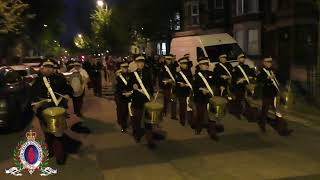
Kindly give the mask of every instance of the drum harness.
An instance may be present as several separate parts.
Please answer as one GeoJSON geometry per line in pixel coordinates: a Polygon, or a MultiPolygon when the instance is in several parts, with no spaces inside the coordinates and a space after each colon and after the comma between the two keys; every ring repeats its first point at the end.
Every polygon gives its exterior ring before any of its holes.
{"type": "Polygon", "coordinates": [[[59,101],[56,97],[55,94],[52,89],[48,80],[46,77],[43,77],[43,81],[48,90],[49,93],[56,107],[57,106],[60,104],[60,103],[62,99],[63,98],[59,98],[59,101]]]}
{"type": "MultiPolygon", "coordinates": [[[[132,102],[129,102],[128,105],[129,116],[132,117],[133,115],[131,107],[132,106],[132,102]]],[[[125,85],[129,84],[128,83],[126,79],[125,79],[121,73],[118,74],[118,75],[125,85]]],[[[130,93],[132,94],[132,90],[130,93]]]]}
{"type": "MultiPolygon", "coordinates": [[[[280,92],[279,83],[274,74],[273,71],[270,70],[269,72],[267,69],[263,68],[264,72],[266,73],[268,77],[272,77],[271,80],[273,84],[276,88],[278,92],[279,94],[280,92]]],[[[279,111],[278,113],[277,102],[277,97],[275,97],[274,100],[274,107],[276,111],[276,116],[278,117],[282,117],[282,115],[279,111]]]]}
{"type": "MultiPolygon", "coordinates": [[[[223,68],[228,74],[231,79],[232,77],[232,76],[230,72],[224,65],[225,64],[219,63],[220,66],[223,67],[223,68]]],[[[227,88],[228,93],[230,94],[229,85],[227,88]]],[[[228,100],[232,100],[232,97],[228,96],[228,100]]],[[[230,82],[229,81],[229,83],[230,83],[230,82]]],[[[222,93],[221,92],[221,94],[222,94],[222,93]]]]}
{"type": "MultiPolygon", "coordinates": [[[[164,65],[166,71],[169,75],[171,79],[175,82],[176,82],[176,81],[171,72],[168,66],[166,65],[164,65]]],[[[172,93],[173,89],[171,87],[171,96],[173,92],[172,93]]],[[[173,101],[173,98],[171,98],[171,101],[173,101]]]]}
{"type": "MultiPolygon", "coordinates": [[[[192,92],[193,90],[193,88],[191,84],[185,75],[182,71],[179,71],[180,74],[184,80],[191,90],[192,92]]],[[[190,97],[189,95],[186,99],[187,105],[187,111],[190,112],[192,111],[192,108],[190,106],[190,97]]]]}
{"type": "MultiPolygon", "coordinates": [[[[212,96],[213,98],[214,94],[213,91],[208,82],[201,72],[198,72],[198,74],[204,83],[206,87],[212,96]]],[[[208,102],[207,107],[208,111],[209,110],[210,106],[208,102]]]]}
{"type": "Polygon", "coordinates": [[[139,84],[142,89],[143,94],[147,97],[150,102],[151,98],[144,85],[141,78],[140,77],[137,72],[134,72],[134,74],[139,84]]]}

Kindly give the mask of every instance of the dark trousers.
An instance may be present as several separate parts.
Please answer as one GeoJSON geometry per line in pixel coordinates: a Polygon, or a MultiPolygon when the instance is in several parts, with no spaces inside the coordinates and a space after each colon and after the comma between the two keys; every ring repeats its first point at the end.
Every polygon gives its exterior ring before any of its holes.
{"type": "Polygon", "coordinates": [[[134,108],[133,110],[132,125],[133,131],[133,135],[135,139],[140,139],[143,135],[143,130],[141,126],[143,122],[145,125],[145,126],[146,134],[145,132],[147,143],[150,144],[154,144],[154,141],[152,129],[152,125],[144,123],[142,117],[143,119],[143,109],[138,108],[134,108]]]}
{"type": "Polygon", "coordinates": [[[136,138],[141,138],[142,134],[142,129],[141,124],[143,113],[143,109],[135,108],[133,110],[132,124],[133,132],[133,136],[136,138]]]}
{"type": "Polygon", "coordinates": [[[100,96],[102,95],[102,82],[101,77],[93,77],[92,79],[92,83],[94,91],[94,94],[100,96]]]}
{"type": "Polygon", "coordinates": [[[186,99],[188,98],[184,97],[178,97],[179,105],[179,115],[180,123],[183,125],[185,125],[188,115],[191,115],[188,117],[192,117],[193,116],[193,112],[192,111],[188,112],[187,109],[187,104],[186,99]]]}
{"type": "Polygon", "coordinates": [[[172,102],[172,99],[171,101],[172,93],[170,88],[166,89],[163,89],[164,99],[164,109],[163,113],[166,114],[167,114],[167,109],[168,111],[169,102],[171,105],[171,116],[172,118],[176,118],[176,101],[174,98],[172,102]]]}
{"type": "Polygon", "coordinates": [[[85,93],[84,91],[83,94],[81,96],[77,97],[72,97],[73,102],[74,112],[76,115],[81,115],[81,109],[83,105],[83,100],[85,93]]]}
{"type": "Polygon", "coordinates": [[[194,120],[194,127],[197,132],[201,132],[204,127],[206,127],[208,133],[211,138],[215,138],[217,133],[216,126],[217,126],[215,121],[214,120],[210,120],[208,116],[207,103],[204,103],[196,102],[196,116],[194,120]]]}
{"type": "Polygon", "coordinates": [[[64,161],[66,156],[65,151],[63,139],[63,137],[55,137],[53,134],[49,133],[45,133],[45,141],[48,147],[49,154],[55,156],[57,161],[61,162],[64,161]]]}
{"type": "Polygon", "coordinates": [[[234,92],[235,98],[234,103],[233,112],[237,115],[239,115],[243,113],[244,112],[244,108],[247,108],[249,105],[246,100],[245,97],[245,91],[236,91],[234,92]],[[244,107],[242,103],[245,103],[245,107],[244,107]]]}
{"type": "Polygon", "coordinates": [[[123,128],[121,129],[126,129],[128,125],[127,123],[129,114],[128,106],[128,102],[122,101],[118,95],[116,95],[116,104],[117,108],[116,106],[117,114],[117,120],[118,124],[123,128]]]}
{"type": "Polygon", "coordinates": [[[197,102],[196,105],[196,116],[194,120],[194,127],[197,131],[201,131],[203,127],[203,125],[207,123],[208,122],[208,118],[207,105],[206,103],[201,103],[197,102]]]}
{"type": "Polygon", "coordinates": [[[274,98],[272,97],[263,97],[262,102],[262,106],[261,110],[260,121],[259,123],[265,124],[267,121],[268,112],[270,108],[270,106],[274,108],[274,98]]]}

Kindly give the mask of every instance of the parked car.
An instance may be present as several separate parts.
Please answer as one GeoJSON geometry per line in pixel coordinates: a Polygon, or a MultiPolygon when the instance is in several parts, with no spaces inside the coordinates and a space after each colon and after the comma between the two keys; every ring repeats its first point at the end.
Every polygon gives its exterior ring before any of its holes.
{"type": "Polygon", "coordinates": [[[35,81],[38,76],[37,71],[36,72],[33,68],[23,64],[19,64],[21,65],[14,65],[9,67],[16,71],[19,75],[23,77],[25,81],[29,83],[32,86],[33,85],[35,81]]]}
{"type": "Polygon", "coordinates": [[[0,133],[5,133],[20,130],[24,128],[32,119],[33,114],[30,102],[31,102],[31,87],[24,79],[24,78],[11,68],[7,66],[2,66],[0,69],[0,133]]]}
{"type": "Polygon", "coordinates": [[[27,66],[31,67],[35,70],[38,71],[40,68],[40,64],[45,61],[45,58],[41,56],[37,57],[25,57],[24,60],[23,58],[21,63],[27,66]]]}

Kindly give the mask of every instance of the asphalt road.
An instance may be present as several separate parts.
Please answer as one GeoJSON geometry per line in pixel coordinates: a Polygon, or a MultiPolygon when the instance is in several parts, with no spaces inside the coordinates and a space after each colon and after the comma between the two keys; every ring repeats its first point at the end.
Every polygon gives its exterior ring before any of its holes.
{"type": "MultiPolygon", "coordinates": [[[[128,180],[205,180],[281,180],[320,180],[320,133],[319,129],[307,127],[294,120],[290,125],[295,131],[291,137],[280,137],[269,127],[267,134],[262,134],[254,123],[238,120],[228,115],[224,121],[226,132],[221,137],[219,142],[211,141],[205,132],[197,137],[189,127],[181,127],[178,122],[167,118],[161,126],[167,131],[168,136],[166,141],[161,142],[156,150],[150,151],[146,146],[144,141],[137,145],[129,134],[122,134],[116,123],[115,103],[109,97],[99,98],[87,95],[85,99],[84,113],[85,117],[85,124],[94,132],[89,135],[76,134],[70,131],[66,132],[72,137],[82,141],[83,145],[79,154],[69,156],[66,165],[59,166],[51,159],[49,166],[58,169],[58,174],[50,177],[41,177],[37,174],[31,175],[24,173],[23,177],[18,178],[4,174],[4,169],[14,166],[12,159],[12,152],[19,141],[25,138],[24,132],[7,135],[0,135],[0,179],[6,180],[17,179],[50,179],[68,180],[72,179],[79,180],[128,180]]],[[[44,139],[39,127],[38,119],[34,119],[31,128],[38,132],[38,139],[44,139]]],[[[79,120],[73,115],[68,122],[69,126],[79,120]]]]}

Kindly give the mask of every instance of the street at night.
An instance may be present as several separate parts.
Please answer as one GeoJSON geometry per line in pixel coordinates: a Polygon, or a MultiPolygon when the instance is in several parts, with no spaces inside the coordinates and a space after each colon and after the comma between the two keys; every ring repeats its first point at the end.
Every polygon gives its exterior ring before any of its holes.
{"type": "Polygon", "coordinates": [[[29,180],[45,179],[77,180],[320,180],[320,0],[133,0],[0,0],[0,180],[20,179],[29,180]]]}
{"type": "MultiPolygon", "coordinates": [[[[258,180],[264,179],[283,180],[315,180],[320,178],[319,170],[320,164],[320,159],[317,151],[320,147],[319,139],[320,131],[320,126],[309,127],[299,122],[290,122],[290,126],[295,129],[295,134],[290,137],[280,137],[269,128],[267,134],[261,134],[255,123],[249,123],[243,120],[241,121],[229,116],[225,122],[226,132],[221,137],[220,142],[214,142],[207,137],[206,132],[196,137],[190,128],[183,128],[177,121],[166,118],[162,126],[168,133],[167,140],[160,143],[158,149],[150,151],[145,144],[136,144],[129,134],[122,134],[116,123],[115,104],[110,98],[98,99],[91,94],[86,96],[86,103],[84,107],[85,124],[94,132],[90,135],[78,135],[68,131],[71,136],[82,141],[83,145],[79,154],[68,156],[68,163],[64,166],[57,166],[54,160],[50,160],[50,166],[58,169],[58,175],[45,178],[34,175],[25,175],[23,179],[96,179],[105,179],[109,180],[128,179],[137,180],[144,179],[161,180],[165,179],[180,180],[214,179],[233,180],[243,179],[258,180]]],[[[24,138],[24,132],[0,136],[3,147],[0,159],[0,168],[4,169],[12,166],[12,152],[18,141],[24,138]]],[[[39,123],[36,119],[31,123],[40,136],[39,123]]],[[[0,178],[8,180],[17,178],[1,173],[0,178]]],[[[76,117],[72,117],[69,125],[75,121],[76,117]]]]}

